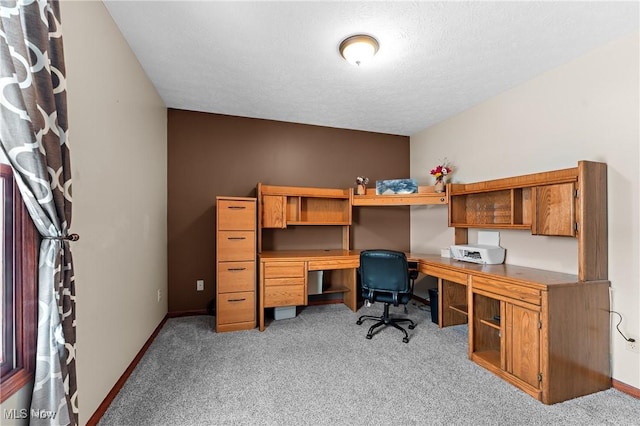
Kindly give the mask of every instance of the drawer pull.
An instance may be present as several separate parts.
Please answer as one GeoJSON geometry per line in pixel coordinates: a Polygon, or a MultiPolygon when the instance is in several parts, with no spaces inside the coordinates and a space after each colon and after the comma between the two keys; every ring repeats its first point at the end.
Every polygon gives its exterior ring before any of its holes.
{"type": "Polygon", "coordinates": [[[247,269],[243,267],[242,267],[240,268],[228,268],[228,271],[243,271],[247,269]]]}
{"type": "Polygon", "coordinates": [[[246,206],[228,206],[228,209],[246,209],[246,206]]]}
{"type": "Polygon", "coordinates": [[[247,238],[245,237],[228,237],[228,240],[244,240],[247,238]]]}
{"type": "Polygon", "coordinates": [[[241,302],[246,300],[246,298],[242,298],[238,299],[229,299],[228,302],[241,302]]]}

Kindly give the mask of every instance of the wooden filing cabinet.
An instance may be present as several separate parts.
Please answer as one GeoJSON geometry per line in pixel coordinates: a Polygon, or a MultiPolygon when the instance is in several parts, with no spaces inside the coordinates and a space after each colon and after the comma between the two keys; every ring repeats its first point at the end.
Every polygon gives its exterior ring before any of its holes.
{"type": "Polygon", "coordinates": [[[251,329],[256,327],[256,199],[239,197],[217,197],[216,250],[217,259],[216,272],[216,331],[221,332],[251,329]]]}

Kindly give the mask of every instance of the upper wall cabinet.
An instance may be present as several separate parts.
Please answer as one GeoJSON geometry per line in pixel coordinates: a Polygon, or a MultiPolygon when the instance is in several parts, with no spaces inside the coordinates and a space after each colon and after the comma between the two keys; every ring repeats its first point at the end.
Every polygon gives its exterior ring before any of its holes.
{"type": "Polygon", "coordinates": [[[460,228],[494,228],[531,230],[533,235],[576,236],[576,190],[579,172],[578,168],[571,168],[522,176],[468,184],[450,184],[449,226],[460,228]]]}
{"type": "Polygon", "coordinates": [[[259,183],[257,189],[260,206],[260,224],[262,228],[285,228],[292,225],[351,225],[352,218],[351,211],[351,191],[339,189],[279,186],[265,185],[259,183]]]}
{"type": "Polygon", "coordinates": [[[578,238],[579,277],[581,281],[606,279],[608,273],[607,248],[607,172],[605,163],[580,161],[578,167],[468,184],[448,184],[449,206],[449,226],[456,228],[455,244],[467,244],[467,228],[525,229],[536,235],[569,236],[578,238]]]}

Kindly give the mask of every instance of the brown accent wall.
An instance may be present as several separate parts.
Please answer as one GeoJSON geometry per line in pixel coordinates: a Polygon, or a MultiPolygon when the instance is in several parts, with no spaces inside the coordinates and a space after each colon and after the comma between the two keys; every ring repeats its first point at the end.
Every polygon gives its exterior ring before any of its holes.
{"type": "MultiPolygon", "coordinates": [[[[217,195],[238,196],[254,196],[257,182],[274,185],[344,188],[355,187],[355,176],[368,176],[372,186],[379,179],[409,178],[409,137],[248,118],[168,109],[168,311],[178,312],[204,309],[215,294],[215,199],[217,195]],[[205,292],[196,292],[196,279],[205,279],[205,292]]],[[[356,207],[353,212],[353,225],[351,231],[352,248],[386,248],[402,250],[410,250],[410,212],[408,207],[356,207]]],[[[341,246],[341,227],[298,226],[283,230],[270,230],[264,232],[263,249],[337,248],[341,246]]]]}

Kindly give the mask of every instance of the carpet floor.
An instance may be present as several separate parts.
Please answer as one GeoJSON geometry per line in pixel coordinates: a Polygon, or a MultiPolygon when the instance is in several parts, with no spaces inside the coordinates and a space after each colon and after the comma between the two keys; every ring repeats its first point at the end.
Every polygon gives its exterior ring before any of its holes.
{"type": "MultiPolygon", "coordinates": [[[[613,389],[548,406],[543,404],[469,360],[467,356],[467,326],[458,326],[441,329],[431,322],[430,312],[418,303],[410,303],[409,316],[417,322],[417,327],[409,332],[411,341],[406,344],[402,342],[402,333],[392,328],[384,328],[370,340],[364,339],[371,322],[355,325],[359,314],[381,314],[382,304],[364,307],[355,314],[343,305],[328,305],[299,308],[295,318],[270,322],[264,332],[253,330],[216,334],[214,316],[198,316],[169,319],[101,420],[100,426],[185,425],[359,425],[384,424],[407,425],[640,425],[640,400],[613,389]]],[[[401,314],[401,308],[392,308],[392,313],[401,314]]]]}

